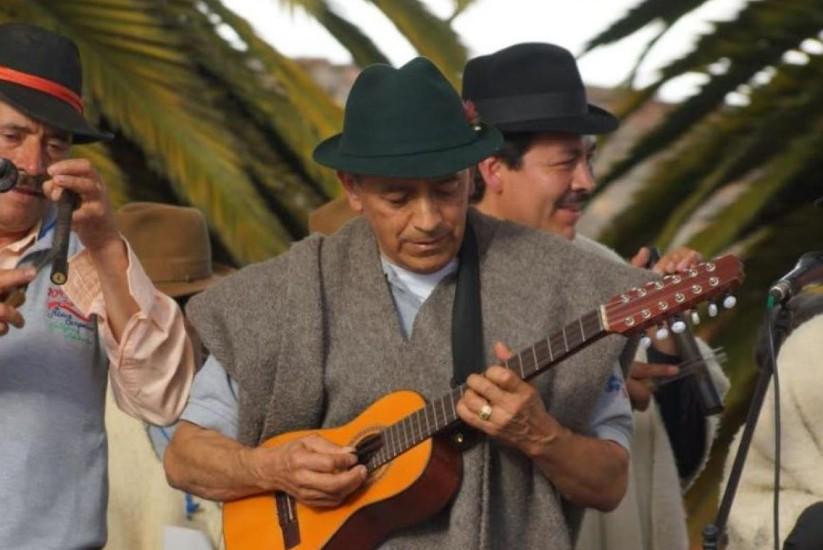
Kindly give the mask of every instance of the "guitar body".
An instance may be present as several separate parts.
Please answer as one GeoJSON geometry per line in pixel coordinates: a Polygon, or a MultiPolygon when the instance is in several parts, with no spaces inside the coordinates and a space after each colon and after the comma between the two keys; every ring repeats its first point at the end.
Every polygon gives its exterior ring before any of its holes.
{"type": "MultiPolygon", "coordinates": [[[[227,550],[286,550],[374,548],[397,529],[416,524],[434,515],[449,502],[458,489],[462,474],[462,461],[458,450],[443,435],[425,440],[371,473],[364,486],[336,508],[312,508],[290,499],[295,522],[289,526],[282,525],[275,495],[261,495],[225,503],[223,511],[224,535],[227,550]],[[298,533],[298,542],[284,535],[284,527],[298,533]]],[[[338,428],[284,433],[268,440],[262,446],[273,447],[315,433],[340,446],[352,446],[424,406],[426,401],[416,392],[400,391],[383,396],[351,422],[338,428]]]]}

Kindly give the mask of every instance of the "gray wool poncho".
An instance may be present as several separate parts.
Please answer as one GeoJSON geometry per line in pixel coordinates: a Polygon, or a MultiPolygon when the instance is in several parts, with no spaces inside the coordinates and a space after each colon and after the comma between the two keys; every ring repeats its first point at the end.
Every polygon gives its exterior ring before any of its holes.
{"type": "MultiPolygon", "coordinates": [[[[420,309],[410,339],[405,340],[380,263],[377,242],[364,218],[353,220],[332,237],[310,236],[273,260],[247,267],[191,301],[187,312],[207,347],[240,385],[240,441],[253,446],[278,433],[316,427],[335,427],[348,422],[380,396],[401,389],[414,389],[430,400],[448,392],[452,371],[450,328],[456,276],[445,277],[420,309]]],[[[472,211],[468,216],[478,238],[484,338],[489,345],[501,340],[516,352],[539,341],[622,291],[647,280],[649,275],[582,251],[560,237],[492,219],[472,211]]],[[[463,454],[463,482],[453,502],[432,520],[398,533],[380,547],[395,549],[571,549],[572,530],[559,495],[547,478],[520,452],[484,439],[463,454]]],[[[585,434],[596,398],[610,374],[625,340],[609,335],[533,381],[552,414],[573,431],[585,434]]],[[[565,507],[569,518],[577,515],[574,507],[565,507]]],[[[495,361],[491,349],[487,350],[488,365],[495,361]]]]}

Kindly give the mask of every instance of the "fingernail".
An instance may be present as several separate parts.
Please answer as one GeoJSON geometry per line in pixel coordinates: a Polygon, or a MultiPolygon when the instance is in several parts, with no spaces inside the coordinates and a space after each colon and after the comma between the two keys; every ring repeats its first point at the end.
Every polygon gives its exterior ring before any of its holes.
{"type": "Polygon", "coordinates": [[[37,271],[36,270],[33,266],[27,266],[24,270],[24,274],[27,278],[31,279],[32,278],[36,275],[37,271]]]}
{"type": "Polygon", "coordinates": [[[678,374],[679,370],[679,368],[675,366],[670,366],[667,370],[668,374],[671,376],[678,374]]]}

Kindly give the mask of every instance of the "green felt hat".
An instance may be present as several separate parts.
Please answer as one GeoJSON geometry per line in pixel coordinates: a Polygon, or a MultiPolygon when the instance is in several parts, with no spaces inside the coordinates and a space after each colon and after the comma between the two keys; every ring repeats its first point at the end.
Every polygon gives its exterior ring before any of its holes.
{"type": "Polygon", "coordinates": [[[343,132],[320,143],[314,150],[314,159],[319,163],[335,169],[356,174],[400,178],[431,178],[454,173],[471,166],[494,153],[502,144],[502,136],[497,130],[474,119],[474,113],[465,109],[459,95],[430,60],[419,56],[399,69],[383,64],[371,65],[362,71],[353,86],[346,104],[343,132]]]}

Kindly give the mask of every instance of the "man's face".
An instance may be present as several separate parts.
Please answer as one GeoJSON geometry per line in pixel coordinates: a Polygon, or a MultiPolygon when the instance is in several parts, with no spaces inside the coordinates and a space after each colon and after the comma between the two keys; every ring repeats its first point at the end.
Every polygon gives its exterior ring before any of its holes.
{"type": "Polygon", "coordinates": [[[496,202],[494,215],[539,229],[551,231],[570,239],[575,236],[575,225],[581,216],[583,207],[595,185],[591,168],[591,163],[595,147],[593,140],[584,136],[557,133],[539,135],[523,157],[520,168],[512,169],[500,161],[497,172],[501,183],[497,196],[488,198],[496,202]]]}
{"type": "Polygon", "coordinates": [[[433,179],[403,179],[368,176],[354,176],[343,173],[338,174],[346,191],[351,208],[365,217],[376,235],[382,253],[392,262],[399,266],[417,273],[432,273],[442,268],[457,255],[464,235],[470,190],[469,171],[465,170],[449,176],[433,179]]]}
{"type": "Polygon", "coordinates": [[[31,229],[42,216],[46,206],[46,200],[39,185],[31,176],[42,175],[52,163],[67,157],[71,143],[69,134],[52,128],[23,114],[6,103],[0,102],[0,156],[13,162],[20,172],[20,179],[13,189],[5,193],[0,193],[0,238],[21,236],[31,229]]]}

